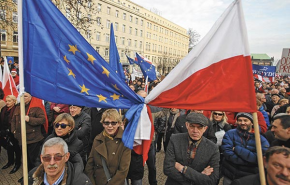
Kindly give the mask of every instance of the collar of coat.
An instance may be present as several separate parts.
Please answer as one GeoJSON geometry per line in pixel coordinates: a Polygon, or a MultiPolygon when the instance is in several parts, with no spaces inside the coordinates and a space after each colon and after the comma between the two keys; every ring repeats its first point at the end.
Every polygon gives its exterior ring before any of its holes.
{"type": "MultiPolygon", "coordinates": [[[[44,167],[42,163],[36,170],[33,174],[32,176],[33,180],[33,184],[31,185],[41,185],[43,183],[44,179],[44,167]]],[[[63,179],[60,185],[66,185],[67,181],[68,173],[67,175],[67,170],[68,168],[66,163],[66,165],[63,179]]]]}

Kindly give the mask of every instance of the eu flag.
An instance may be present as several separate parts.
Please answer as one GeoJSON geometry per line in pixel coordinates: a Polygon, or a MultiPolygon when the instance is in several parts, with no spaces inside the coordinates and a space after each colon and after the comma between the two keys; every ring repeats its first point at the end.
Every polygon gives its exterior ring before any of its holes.
{"type": "Polygon", "coordinates": [[[56,103],[73,104],[91,107],[112,108],[129,108],[136,104],[141,104],[145,101],[133,92],[114,70],[91,46],[71,24],[50,0],[23,0],[23,41],[24,59],[23,57],[25,90],[36,97],[56,103]]]}
{"type": "Polygon", "coordinates": [[[130,64],[130,65],[137,64],[137,61],[133,60],[133,59],[126,55],[127,58],[130,64]]]}
{"type": "Polygon", "coordinates": [[[156,75],[155,66],[151,64],[144,60],[144,58],[142,58],[137,52],[136,54],[137,60],[145,79],[146,79],[148,75],[148,81],[152,81],[156,80],[156,75]]]}
{"type": "Polygon", "coordinates": [[[120,77],[122,79],[125,81],[126,79],[125,77],[123,68],[121,63],[115,40],[114,32],[113,28],[113,24],[111,22],[110,38],[110,42],[109,59],[109,63],[112,68],[120,77]]]}

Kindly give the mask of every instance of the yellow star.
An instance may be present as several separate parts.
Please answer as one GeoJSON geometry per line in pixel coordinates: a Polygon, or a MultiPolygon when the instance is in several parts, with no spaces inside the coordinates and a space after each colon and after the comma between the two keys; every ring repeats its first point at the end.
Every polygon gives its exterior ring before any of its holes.
{"type": "Polygon", "coordinates": [[[103,70],[102,74],[106,74],[108,78],[110,73],[105,67],[102,66],[102,67],[104,71],[103,70]]]}
{"type": "Polygon", "coordinates": [[[96,96],[99,98],[99,102],[103,101],[107,103],[106,98],[107,100],[107,98],[103,96],[101,94],[96,96]]]}
{"type": "Polygon", "coordinates": [[[70,77],[70,75],[74,77],[75,79],[75,74],[73,73],[71,69],[67,68],[69,71],[68,77],[69,75],[70,77]]]}
{"type": "Polygon", "coordinates": [[[88,58],[87,60],[91,62],[93,64],[94,64],[94,60],[97,60],[92,56],[94,55],[91,55],[88,53],[87,52],[88,58]]]}
{"type": "Polygon", "coordinates": [[[109,97],[112,97],[114,101],[115,100],[119,99],[120,95],[116,95],[114,92],[114,94],[109,97]]]}
{"type": "Polygon", "coordinates": [[[83,85],[83,86],[78,85],[81,87],[81,93],[86,92],[87,95],[89,95],[88,90],[91,90],[87,88],[86,88],[84,84],[83,85]]]}
{"type": "Polygon", "coordinates": [[[75,56],[75,53],[76,51],[81,52],[77,49],[77,45],[73,46],[74,45],[69,45],[70,49],[67,51],[71,51],[75,56]]]}
{"type": "Polygon", "coordinates": [[[70,61],[68,60],[66,56],[63,57],[64,59],[67,63],[68,65],[70,61]]]}
{"type": "Polygon", "coordinates": [[[113,86],[116,90],[120,90],[115,83],[115,85],[112,84],[113,86]]]}

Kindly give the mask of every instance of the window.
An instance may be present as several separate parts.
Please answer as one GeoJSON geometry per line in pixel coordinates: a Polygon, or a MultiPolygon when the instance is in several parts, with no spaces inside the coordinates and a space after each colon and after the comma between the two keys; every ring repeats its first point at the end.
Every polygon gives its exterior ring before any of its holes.
{"type": "Polygon", "coordinates": [[[80,19],[81,19],[81,15],[82,15],[80,11],[77,11],[77,18],[80,19]]]}
{"type": "Polygon", "coordinates": [[[128,39],[128,46],[131,46],[131,39],[128,39]]]}
{"type": "Polygon", "coordinates": [[[6,20],[6,10],[0,9],[0,20],[6,20]]]}
{"type": "Polygon", "coordinates": [[[138,18],[136,18],[135,23],[138,24],[138,18]]]}
{"type": "Polygon", "coordinates": [[[100,47],[96,47],[96,50],[99,54],[100,47]]]}
{"type": "Polygon", "coordinates": [[[97,17],[97,25],[100,26],[101,24],[101,17],[97,17]]]}
{"type": "Polygon", "coordinates": [[[18,43],[18,32],[14,31],[13,34],[13,41],[14,43],[18,43]]]}
{"type": "Polygon", "coordinates": [[[87,7],[90,8],[91,8],[92,5],[91,0],[88,0],[88,4],[87,7]]]}
{"type": "Polygon", "coordinates": [[[135,36],[139,35],[138,34],[138,29],[135,29],[135,36]]]}
{"type": "Polygon", "coordinates": [[[137,48],[137,40],[135,40],[134,45],[135,48],[137,48]]]}
{"type": "Polygon", "coordinates": [[[132,27],[129,27],[129,34],[132,34],[132,27]]]}
{"type": "Polygon", "coordinates": [[[110,27],[110,20],[107,20],[107,24],[106,25],[109,30],[110,27]]]}
{"type": "Polygon", "coordinates": [[[143,20],[141,20],[141,26],[143,26],[143,20]]]}
{"type": "Polygon", "coordinates": [[[6,41],[7,37],[6,36],[6,30],[0,30],[1,32],[1,41],[6,41]]]}
{"type": "Polygon", "coordinates": [[[105,56],[108,57],[109,55],[109,49],[107,48],[105,48],[105,56]]]}
{"type": "Polygon", "coordinates": [[[109,7],[107,7],[107,14],[110,15],[110,12],[111,8],[109,7]]]}
{"type": "Polygon", "coordinates": [[[122,37],[121,38],[122,45],[125,45],[125,39],[126,38],[122,37]]]}
{"type": "Polygon", "coordinates": [[[12,19],[13,23],[17,23],[18,21],[18,13],[17,12],[13,12],[13,14],[12,19]]]}
{"type": "Polygon", "coordinates": [[[88,14],[87,17],[89,24],[91,21],[91,14],[88,14]]]}
{"type": "Polygon", "coordinates": [[[16,4],[18,4],[18,0],[14,0],[12,1],[16,4]]]}
{"type": "Polygon", "coordinates": [[[117,9],[115,15],[117,17],[119,17],[119,11],[117,9]]]}
{"type": "Polygon", "coordinates": [[[66,8],[66,18],[68,18],[69,20],[70,16],[70,8],[66,8]]]}
{"type": "Polygon", "coordinates": [[[125,34],[126,28],[126,26],[124,24],[122,27],[122,30],[125,34]]]}
{"type": "Polygon", "coordinates": [[[149,22],[147,22],[147,28],[149,28],[149,22]]]}
{"type": "Polygon", "coordinates": [[[101,4],[98,3],[97,7],[97,11],[100,12],[101,12],[101,4]]]}
{"type": "Polygon", "coordinates": [[[110,42],[109,35],[110,34],[106,34],[106,42],[110,42]]]}
{"type": "Polygon", "coordinates": [[[115,42],[117,45],[118,38],[119,37],[115,36],[115,42]]]}
{"type": "Polygon", "coordinates": [[[139,46],[141,50],[142,47],[142,42],[141,40],[139,46]]]}
{"type": "Polygon", "coordinates": [[[143,37],[143,32],[144,31],[140,30],[140,36],[143,37]]]}
{"type": "Polygon", "coordinates": [[[91,38],[91,33],[89,29],[87,32],[87,39],[91,38]]]}
{"type": "Polygon", "coordinates": [[[99,41],[100,41],[100,39],[101,33],[99,32],[97,32],[96,36],[96,40],[99,41]]]}
{"type": "Polygon", "coordinates": [[[132,22],[133,18],[132,14],[131,16],[130,14],[129,21],[132,22]]]}
{"type": "Polygon", "coordinates": [[[124,57],[124,50],[122,50],[121,53],[121,57],[124,57]]]}
{"type": "Polygon", "coordinates": [[[115,22],[115,31],[118,31],[118,24],[119,23],[115,22]]]}
{"type": "Polygon", "coordinates": [[[123,13],[123,19],[126,20],[126,13],[123,13]]]}

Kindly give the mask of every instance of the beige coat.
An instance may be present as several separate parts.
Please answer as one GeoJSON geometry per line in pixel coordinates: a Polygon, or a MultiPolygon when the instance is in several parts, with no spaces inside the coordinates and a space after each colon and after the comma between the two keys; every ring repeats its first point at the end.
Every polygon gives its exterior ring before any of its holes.
{"type": "Polygon", "coordinates": [[[125,179],[128,172],[131,159],[131,152],[128,148],[123,145],[122,138],[123,131],[120,126],[118,133],[113,140],[111,140],[103,135],[103,133],[101,133],[95,137],[91,151],[86,165],[85,172],[91,181],[95,185],[124,185],[125,179]],[[111,179],[107,184],[107,179],[102,165],[101,156],[104,157],[108,168],[111,175],[111,179]]]}

